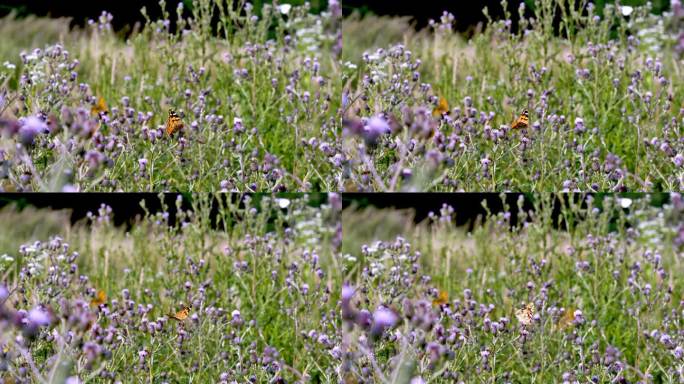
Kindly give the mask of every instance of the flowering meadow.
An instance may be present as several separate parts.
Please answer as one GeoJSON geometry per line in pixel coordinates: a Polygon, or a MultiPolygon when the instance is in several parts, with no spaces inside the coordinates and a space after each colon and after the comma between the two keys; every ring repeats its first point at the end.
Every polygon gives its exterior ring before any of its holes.
{"type": "Polygon", "coordinates": [[[20,212],[7,208],[0,210],[0,220],[16,219],[12,239],[0,234],[0,383],[142,383],[236,383],[335,382],[337,359],[333,358],[340,321],[337,306],[341,275],[334,267],[341,242],[340,195],[312,195],[192,196],[191,209],[182,210],[183,197],[178,198],[174,215],[168,207],[137,220],[128,230],[112,225],[117,212],[105,205],[88,216],[85,223],[57,225],[65,216],[57,212],[26,209],[20,212]],[[9,244],[20,241],[26,242],[14,249],[9,244]]]}
{"type": "Polygon", "coordinates": [[[11,14],[0,21],[0,190],[7,191],[282,191],[335,190],[335,177],[342,162],[339,115],[341,90],[339,62],[342,40],[340,2],[333,0],[318,15],[311,12],[310,5],[264,4],[259,10],[247,1],[196,0],[187,8],[182,1],[171,14],[165,0],[159,1],[164,17],[153,21],[143,7],[146,24],[134,26],[127,37],[111,28],[115,16],[105,11],[83,29],[69,27],[69,19],[17,18],[11,14]],[[171,109],[180,117],[184,128],[170,137],[165,131],[171,109]]]}
{"type": "Polygon", "coordinates": [[[346,281],[341,293],[342,334],[340,343],[343,359],[338,373],[345,383],[646,383],[681,383],[684,379],[684,199],[680,194],[635,197],[560,195],[554,211],[553,195],[534,195],[534,210],[508,208],[477,220],[470,231],[453,224],[458,213],[446,205],[424,222],[414,226],[410,213],[388,209],[344,209],[342,259],[346,281]],[[651,201],[666,201],[661,207],[651,201]]]}
{"type": "MultiPolygon", "coordinates": [[[[659,15],[650,13],[650,4],[640,7],[607,4],[599,10],[589,0],[575,2],[540,0],[529,10],[522,1],[515,16],[506,11],[503,20],[493,20],[485,8],[488,23],[475,27],[468,40],[452,29],[459,16],[446,12],[425,30],[415,32],[406,18],[351,15],[343,21],[343,146],[347,159],[343,183],[344,191],[671,191],[684,189],[684,10],[679,0],[672,0],[670,10],[659,15]],[[530,113],[527,127],[511,128],[525,109],[530,113]]],[[[508,10],[507,0],[500,5],[508,10]]]]}

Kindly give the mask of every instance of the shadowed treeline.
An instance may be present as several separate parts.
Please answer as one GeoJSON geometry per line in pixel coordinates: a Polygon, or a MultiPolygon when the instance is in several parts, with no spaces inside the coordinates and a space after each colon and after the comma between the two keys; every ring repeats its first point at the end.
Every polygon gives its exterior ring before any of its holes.
{"type": "MultiPolygon", "coordinates": [[[[42,17],[71,17],[71,26],[84,26],[88,19],[97,19],[104,10],[116,16],[112,23],[115,30],[127,32],[137,23],[143,24],[145,20],[140,11],[145,6],[148,15],[153,19],[162,18],[162,9],[158,0],[105,0],[85,2],[76,0],[54,1],[32,0],[27,1],[15,0],[9,0],[0,1],[0,18],[12,12],[21,17],[32,15],[42,17]]],[[[190,15],[193,5],[193,0],[171,0],[166,2],[164,9],[171,14],[175,15],[177,5],[183,2],[185,16],[190,15]]],[[[310,2],[312,12],[317,14],[326,9],[328,4],[328,0],[311,0],[310,2]]],[[[263,4],[271,4],[273,0],[252,0],[251,2],[257,15],[263,4]]],[[[305,0],[285,0],[278,3],[283,4],[302,5],[305,0]]],[[[244,0],[233,0],[235,4],[244,3],[244,0]]]]}
{"type": "MultiPolygon", "coordinates": [[[[402,2],[379,0],[345,0],[343,4],[343,13],[345,18],[355,12],[363,15],[372,14],[380,16],[406,16],[410,17],[417,31],[426,27],[431,19],[438,19],[444,10],[451,13],[456,17],[455,30],[462,32],[473,32],[479,24],[488,21],[482,11],[486,7],[490,16],[495,20],[505,18],[504,11],[500,0],[462,1],[436,0],[421,2],[402,2]]],[[[515,25],[517,25],[518,13],[518,8],[523,2],[526,8],[525,12],[526,18],[534,15],[533,11],[538,4],[533,0],[509,0],[506,9],[511,15],[515,25]]],[[[670,0],[656,0],[651,2],[653,13],[659,14],[670,9],[670,0]]],[[[596,9],[597,14],[601,15],[604,5],[616,3],[610,0],[592,1],[596,9]]],[[[568,4],[575,4],[576,9],[582,8],[588,1],[571,0],[564,2],[557,2],[557,8],[561,3],[568,4]]],[[[647,4],[645,0],[620,1],[621,5],[635,6],[647,4]]],[[[558,18],[554,21],[558,23],[562,20],[558,18]]]]}

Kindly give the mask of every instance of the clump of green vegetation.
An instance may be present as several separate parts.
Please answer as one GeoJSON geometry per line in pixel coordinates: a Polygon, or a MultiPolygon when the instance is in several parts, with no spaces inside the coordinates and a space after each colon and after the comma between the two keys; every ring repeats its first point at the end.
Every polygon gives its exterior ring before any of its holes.
{"type": "Polygon", "coordinates": [[[683,70],[679,52],[684,52],[676,25],[683,25],[684,8],[657,15],[652,14],[648,5],[640,7],[606,5],[600,17],[591,2],[581,1],[578,8],[569,7],[567,2],[539,1],[529,17],[522,2],[515,27],[512,15],[506,12],[504,20],[489,20],[485,28],[467,41],[452,30],[456,17],[446,12],[425,31],[418,33],[405,32],[391,44],[362,34],[368,30],[394,31],[403,21],[385,18],[348,18],[344,23],[343,111],[345,116],[344,147],[350,161],[343,183],[346,190],[390,190],[543,191],[576,190],[584,191],[677,190],[684,188],[684,148],[682,142],[684,93],[683,70]],[[530,118],[526,127],[513,130],[513,122],[527,109],[530,118]]]}
{"type": "MultiPolygon", "coordinates": [[[[455,211],[446,205],[422,223],[410,225],[401,232],[373,232],[365,211],[351,208],[343,212],[343,262],[346,285],[342,288],[341,308],[344,325],[341,340],[342,361],[340,376],[348,382],[416,383],[485,382],[677,382],[683,379],[684,269],[681,256],[684,245],[684,199],[675,193],[661,208],[650,205],[650,196],[561,196],[534,195],[534,210],[523,210],[522,197],[516,207],[505,206],[503,212],[486,214],[470,232],[455,225],[455,211]],[[560,206],[560,213],[554,213],[554,205],[560,206]]],[[[403,215],[390,209],[373,211],[376,219],[386,222],[403,215]]],[[[406,220],[399,217],[399,228],[406,220]]]]}
{"type": "MultiPolygon", "coordinates": [[[[250,196],[194,195],[190,210],[183,210],[180,196],[174,211],[166,206],[132,224],[129,231],[113,226],[113,210],[105,205],[88,216],[87,222],[67,227],[64,235],[30,241],[16,249],[0,248],[0,275],[0,375],[3,379],[32,383],[121,382],[158,381],[171,382],[332,382],[336,365],[331,353],[339,321],[332,296],[341,284],[341,276],[333,266],[339,243],[339,197],[254,195],[250,196]]],[[[45,211],[26,212],[38,218],[46,217],[45,211]]],[[[30,232],[17,236],[24,240],[37,238],[30,232]]]]}
{"type": "MultiPolygon", "coordinates": [[[[196,191],[218,190],[237,191],[332,190],[340,159],[338,137],[341,86],[338,77],[341,40],[339,3],[331,0],[328,8],[318,14],[310,13],[310,5],[264,4],[257,10],[248,1],[196,0],[188,11],[180,1],[175,15],[164,11],[161,21],[148,18],[144,26],[124,40],[112,31],[111,22],[114,16],[104,11],[98,20],[91,20],[86,30],[69,31],[66,22],[5,17],[1,27],[5,32],[25,28],[21,41],[8,39],[16,34],[4,34],[0,60],[0,188],[7,191],[163,191],[167,190],[196,191]],[[170,137],[165,131],[170,108],[178,113],[185,127],[170,137]],[[44,24],[51,33],[42,36],[44,24]]],[[[160,7],[166,11],[166,1],[161,0],[160,7]]]]}

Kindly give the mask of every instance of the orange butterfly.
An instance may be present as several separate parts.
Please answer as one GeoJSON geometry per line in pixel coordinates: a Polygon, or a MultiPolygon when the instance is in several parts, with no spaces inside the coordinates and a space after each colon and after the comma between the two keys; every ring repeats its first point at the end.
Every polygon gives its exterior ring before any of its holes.
{"type": "Polygon", "coordinates": [[[169,115],[166,124],[166,132],[170,137],[184,127],[184,125],[180,117],[173,109],[169,109],[169,115]]]}
{"type": "Polygon", "coordinates": [[[527,128],[529,124],[529,116],[528,111],[526,108],[519,117],[511,124],[511,128],[514,129],[518,129],[527,128]]]}
{"type": "Polygon", "coordinates": [[[444,115],[449,113],[449,106],[447,100],[443,97],[440,96],[438,104],[436,108],[435,107],[432,113],[434,117],[440,117],[444,115]]]}
{"type": "Polygon", "coordinates": [[[534,313],[534,306],[531,302],[524,307],[520,309],[516,309],[515,314],[516,317],[521,324],[525,326],[531,324],[533,319],[534,313]]]}
{"type": "Polygon", "coordinates": [[[563,329],[573,324],[574,319],[574,315],[575,309],[571,308],[567,308],[569,309],[566,309],[564,315],[559,319],[557,324],[558,328],[563,329]]]}
{"type": "Polygon", "coordinates": [[[445,290],[440,290],[438,296],[432,302],[433,305],[436,306],[444,305],[448,303],[448,292],[444,291],[445,290]]]}
{"type": "Polygon", "coordinates": [[[108,109],[105,101],[103,97],[99,96],[97,103],[91,108],[91,114],[95,116],[98,116],[101,112],[108,113],[108,109]]]}
{"type": "Polygon", "coordinates": [[[105,303],[106,301],[106,293],[102,290],[98,290],[95,297],[91,300],[91,305],[96,307],[101,305],[105,303]]]}
{"type": "Polygon", "coordinates": [[[185,320],[188,316],[190,311],[190,307],[188,306],[183,306],[183,308],[179,311],[174,314],[172,313],[168,314],[168,318],[174,319],[181,322],[185,320]]]}

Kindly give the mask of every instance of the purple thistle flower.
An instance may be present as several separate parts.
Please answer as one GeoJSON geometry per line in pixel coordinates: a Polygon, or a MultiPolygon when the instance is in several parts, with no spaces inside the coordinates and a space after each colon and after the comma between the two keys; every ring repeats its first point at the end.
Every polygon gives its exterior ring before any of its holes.
{"type": "Polygon", "coordinates": [[[238,327],[245,323],[243,319],[242,320],[241,314],[239,310],[234,310],[231,314],[231,324],[236,327],[238,327]]]}
{"type": "Polygon", "coordinates": [[[9,292],[5,286],[4,285],[0,285],[0,302],[4,302],[9,296],[9,292]]]}
{"type": "Polygon", "coordinates": [[[143,350],[138,351],[139,360],[139,364],[142,365],[145,363],[145,360],[148,355],[148,353],[145,349],[141,349],[143,350]]]}
{"type": "Polygon", "coordinates": [[[354,295],[355,291],[353,287],[345,283],[342,288],[341,297],[341,306],[342,318],[349,321],[352,321],[356,319],[357,315],[356,311],[352,308],[351,303],[351,299],[354,295]]]}
{"type": "Polygon", "coordinates": [[[38,117],[34,116],[30,116],[24,120],[23,124],[19,130],[19,140],[24,146],[28,146],[33,144],[36,136],[41,133],[48,133],[48,126],[43,120],[38,117]]]}
{"type": "Polygon", "coordinates": [[[376,339],[382,335],[387,329],[391,328],[396,325],[399,319],[398,315],[393,311],[388,308],[380,306],[373,314],[373,321],[371,327],[370,333],[372,338],[376,339]]]}
{"type": "Polygon", "coordinates": [[[371,144],[375,144],[378,138],[383,135],[391,132],[391,129],[389,125],[386,120],[378,116],[373,116],[375,117],[371,117],[364,128],[364,136],[367,143],[371,144]]]}
{"type": "Polygon", "coordinates": [[[673,161],[676,166],[680,168],[684,167],[684,155],[680,154],[678,154],[674,156],[673,161]]]}
{"type": "Polygon", "coordinates": [[[581,133],[585,132],[585,127],[584,122],[582,118],[577,117],[575,120],[575,124],[574,129],[575,133],[581,133]]]}
{"type": "Polygon", "coordinates": [[[36,307],[29,311],[27,318],[30,325],[34,325],[38,327],[42,327],[47,326],[52,322],[51,317],[49,313],[43,308],[39,307],[36,307]]]}
{"type": "Polygon", "coordinates": [[[684,349],[682,346],[678,346],[674,349],[673,354],[676,358],[680,360],[684,359],[684,349]]]}

